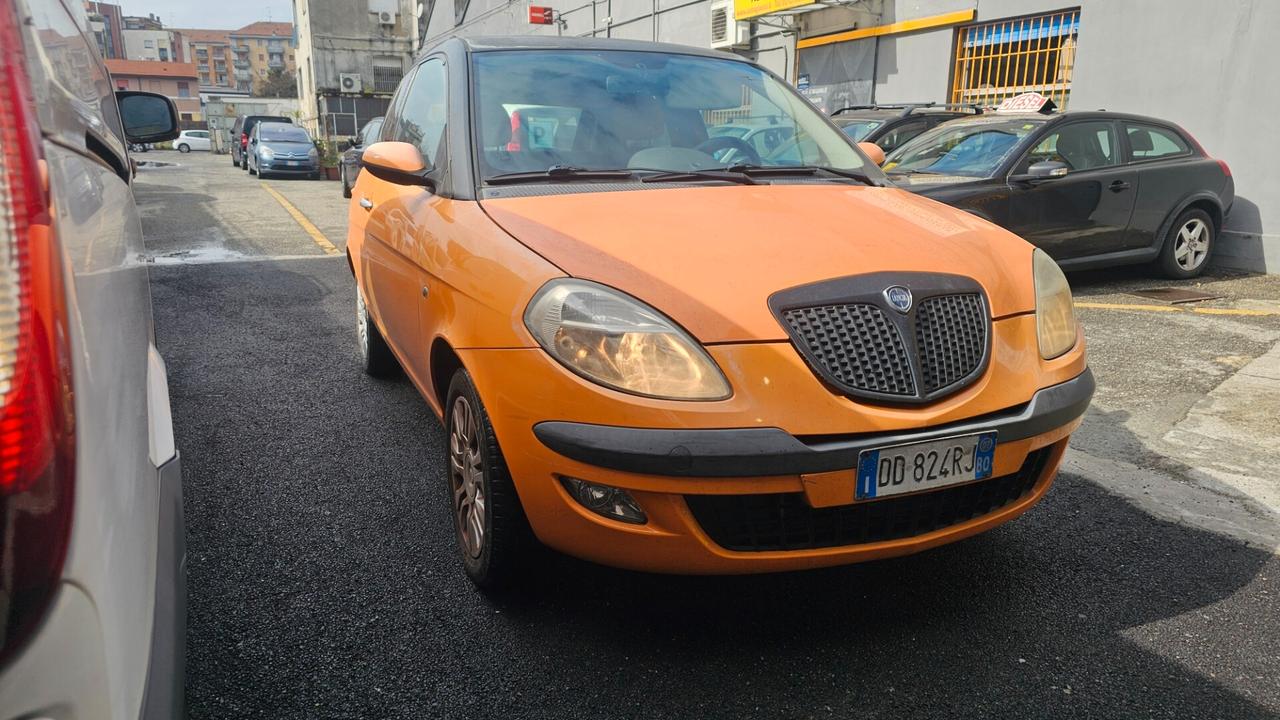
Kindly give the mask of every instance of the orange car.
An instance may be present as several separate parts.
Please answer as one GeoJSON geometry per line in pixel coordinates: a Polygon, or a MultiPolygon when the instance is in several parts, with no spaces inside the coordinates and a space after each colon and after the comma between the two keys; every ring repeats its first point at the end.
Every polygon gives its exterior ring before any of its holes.
{"type": "Polygon", "coordinates": [[[509,580],[536,541],[581,558],[628,568],[675,573],[741,573],[818,567],[907,554],[973,535],[1018,516],[1045,494],[1094,390],[1066,279],[1053,261],[1021,239],[976,217],[894,188],[838,128],[778,77],[738,57],[677,46],[595,39],[450,39],[426,53],[395,93],[379,142],[366,147],[350,210],[348,253],[357,288],[358,331],[366,371],[378,376],[403,369],[447,428],[449,495],[465,570],[482,587],[509,580]]]}

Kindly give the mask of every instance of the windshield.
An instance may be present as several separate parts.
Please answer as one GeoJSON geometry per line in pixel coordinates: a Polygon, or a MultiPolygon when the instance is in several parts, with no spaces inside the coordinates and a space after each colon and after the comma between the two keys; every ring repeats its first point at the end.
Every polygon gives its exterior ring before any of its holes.
{"type": "Polygon", "coordinates": [[[475,53],[473,74],[477,137],[482,177],[545,171],[557,166],[592,170],[621,169],[687,172],[742,164],[774,167],[821,166],[857,172],[874,172],[846,139],[792,89],[757,67],[737,61],[655,52],[546,50],[475,53]]]}
{"type": "Polygon", "coordinates": [[[1045,121],[1036,119],[1017,118],[994,121],[987,120],[965,123],[948,123],[920,135],[889,154],[883,166],[890,174],[910,171],[981,178],[990,177],[1024,137],[1040,126],[1045,121]]]}
{"type": "Polygon", "coordinates": [[[866,138],[870,133],[883,124],[883,121],[873,120],[855,120],[842,122],[837,121],[843,132],[855,141],[860,141],[866,138]]]}
{"type": "Polygon", "coordinates": [[[279,124],[264,124],[260,126],[259,134],[262,141],[311,142],[310,137],[304,129],[294,126],[287,126],[279,124]]]}

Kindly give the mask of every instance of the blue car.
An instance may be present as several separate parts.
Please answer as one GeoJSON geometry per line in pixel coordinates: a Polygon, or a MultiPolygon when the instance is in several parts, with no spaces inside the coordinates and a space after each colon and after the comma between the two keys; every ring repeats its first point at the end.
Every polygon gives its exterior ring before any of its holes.
{"type": "Polygon", "coordinates": [[[319,155],[314,142],[305,129],[290,124],[274,122],[259,122],[253,128],[248,147],[248,172],[265,178],[269,175],[301,175],[317,179],[320,173],[319,155]]]}

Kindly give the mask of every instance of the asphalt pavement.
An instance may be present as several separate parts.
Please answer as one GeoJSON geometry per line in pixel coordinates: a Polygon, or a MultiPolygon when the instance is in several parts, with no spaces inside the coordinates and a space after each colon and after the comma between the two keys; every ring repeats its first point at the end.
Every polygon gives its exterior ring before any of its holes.
{"type": "MultiPolygon", "coordinates": [[[[1238,459],[1232,475],[1191,452],[1207,435],[1185,422],[1225,401],[1213,394],[1280,343],[1280,292],[1274,279],[1217,275],[1204,283],[1224,296],[1197,308],[1258,311],[1256,315],[1137,309],[1129,290],[1158,283],[1129,271],[1073,277],[1089,339],[1101,391],[1056,485],[1036,509],[995,531],[913,557],[814,572],[742,577],[668,577],[612,570],[546,552],[519,591],[489,598],[473,589],[460,570],[445,494],[443,439],[439,424],[407,380],[371,380],[357,366],[352,279],[343,259],[328,252],[284,205],[293,206],[335,249],[343,248],[345,205],[334,182],[266,180],[247,177],[223,156],[155,152],[148,158],[180,165],[140,171],[136,195],[144,214],[159,348],[167,361],[178,444],[183,456],[189,579],[187,698],[191,718],[849,718],[967,717],[1280,718],[1280,568],[1265,456],[1238,459]]],[[[1235,403],[1242,427],[1258,420],[1235,403]]]]}

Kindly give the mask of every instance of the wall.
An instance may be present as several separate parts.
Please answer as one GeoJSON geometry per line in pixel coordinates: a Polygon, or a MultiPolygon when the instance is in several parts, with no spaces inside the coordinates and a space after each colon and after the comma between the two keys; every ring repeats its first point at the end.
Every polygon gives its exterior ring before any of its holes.
{"type": "Polygon", "coordinates": [[[112,79],[117,89],[136,90],[164,94],[173,100],[180,116],[190,115],[192,120],[201,120],[202,116],[200,99],[197,92],[197,84],[194,77],[177,79],[170,77],[159,78],[112,73],[112,79]],[[188,82],[188,91],[191,97],[180,97],[178,82],[188,82]]]}
{"type": "Polygon", "coordinates": [[[122,30],[125,58],[132,60],[158,60],[180,62],[181,48],[174,40],[170,31],[164,30],[122,30]],[[165,57],[161,57],[160,49],[165,50],[165,57]],[[148,42],[152,47],[146,47],[148,42]]]}
{"type": "Polygon", "coordinates": [[[236,118],[239,114],[271,115],[297,118],[300,113],[300,102],[293,98],[249,98],[211,95],[205,106],[205,116],[213,144],[212,151],[219,154],[229,152],[229,134],[236,118]]]}

